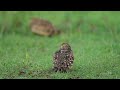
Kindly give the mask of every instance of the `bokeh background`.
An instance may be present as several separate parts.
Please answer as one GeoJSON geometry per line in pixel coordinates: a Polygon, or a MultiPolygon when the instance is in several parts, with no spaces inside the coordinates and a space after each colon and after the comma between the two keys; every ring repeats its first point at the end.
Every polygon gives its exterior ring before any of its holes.
{"type": "Polygon", "coordinates": [[[23,79],[27,78],[27,79],[31,78],[48,79],[87,79],[85,78],[92,79],[103,79],[120,78],[120,38],[120,12],[118,11],[0,11],[0,78],[18,78],[23,79]],[[64,42],[68,42],[71,46],[73,50],[75,58],[74,64],[71,70],[66,73],[62,73],[58,72],[56,73],[52,71],[53,63],[53,55],[55,51],[59,49],[60,44],[64,42]],[[29,26],[30,20],[35,17],[36,18],[41,18],[50,21],[57,28],[63,32],[62,34],[51,37],[42,36],[34,34],[31,32],[31,28],[29,26]]]}

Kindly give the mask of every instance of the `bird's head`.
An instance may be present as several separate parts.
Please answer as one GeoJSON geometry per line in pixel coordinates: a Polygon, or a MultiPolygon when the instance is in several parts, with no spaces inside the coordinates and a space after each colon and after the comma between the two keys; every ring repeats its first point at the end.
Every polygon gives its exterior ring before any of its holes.
{"type": "Polygon", "coordinates": [[[69,44],[67,43],[62,43],[60,49],[66,51],[71,50],[71,48],[69,44]]]}

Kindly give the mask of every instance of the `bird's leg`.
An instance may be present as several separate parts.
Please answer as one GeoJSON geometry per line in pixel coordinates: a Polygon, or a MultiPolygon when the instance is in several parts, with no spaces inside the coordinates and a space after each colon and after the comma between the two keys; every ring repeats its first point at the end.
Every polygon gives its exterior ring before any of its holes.
{"type": "Polygon", "coordinates": [[[62,69],[58,70],[63,73],[64,71],[64,73],[67,72],[65,68],[63,67],[60,68],[62,69]]]}
{"type": "Polygon", "coordinates": [[[57,72],[59,70],[57,69],[59,68],[55,67],[54,66],[53,71],[57,72]]]}
{"type": "Polygon", "coordinates": [[[63,70],[64,73],[68,72],[67,71],[66,67],[64,67],[63,70]]]}

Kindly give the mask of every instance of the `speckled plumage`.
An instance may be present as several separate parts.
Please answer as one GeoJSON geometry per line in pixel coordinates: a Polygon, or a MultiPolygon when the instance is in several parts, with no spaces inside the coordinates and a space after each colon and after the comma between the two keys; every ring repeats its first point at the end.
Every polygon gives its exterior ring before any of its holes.
{"type": "Polygon", "coordinates": [[[62,71],[66,72],[73,64],[74,59],[73,52],[71,49],[70,45],[66,43],[63,43],[61,46],[60,50],[56,51],[54,55],[54,71],[58,72],[56,71],[62,71]]]}

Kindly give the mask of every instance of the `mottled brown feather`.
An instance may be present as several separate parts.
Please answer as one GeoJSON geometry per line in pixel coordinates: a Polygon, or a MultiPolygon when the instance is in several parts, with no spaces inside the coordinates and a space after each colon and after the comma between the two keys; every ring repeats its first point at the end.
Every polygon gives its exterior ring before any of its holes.
{"type": "Polygon", "coordinates": [[[52,23],[46,20],[35,18],[33,18],[30,23],[30,25],[32,32],[40,35],[47,36],[52,36],[58,34],[60,34],[60,31],[55,28],[52,23]]]}
{"type": "MultiPolygon", "coordinates": [[[[54,70],[57,71],[67,71],[73,64],[74,59],[73,52],[71,49],[71,46],[70,49],[68,47],[67,50],[63,50],[61,47],[60,50],[56,51],[53,58],[55,59],[53,59],[54,61],[54,70]]],[[[63,45],[65,45],[64,43],[63,45]]]]}

